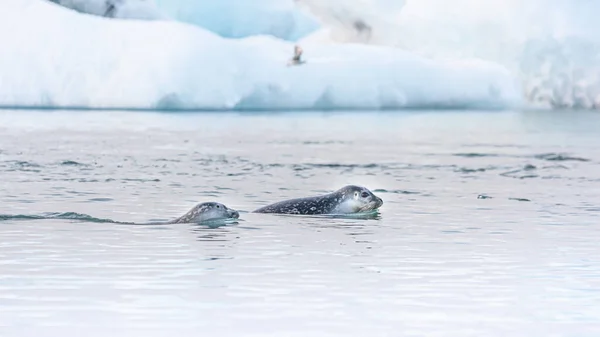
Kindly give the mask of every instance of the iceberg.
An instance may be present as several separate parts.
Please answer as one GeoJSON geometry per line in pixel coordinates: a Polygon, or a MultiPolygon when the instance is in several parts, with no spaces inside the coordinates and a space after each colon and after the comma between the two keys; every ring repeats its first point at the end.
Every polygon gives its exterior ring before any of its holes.
{"type": "Polygon", "coordinates": [[[346,43],[303,43],[305,65],[287,67],[294,48],[293,42],[267,35],[256,35],[243,38],[226,38],[196,25],[169,20],[120,20],[84,14],[44,0],[4,0],[0,5],[0,31],[4,51],[0,63],[0,105],[4,107],[28,107],[122,109],[262,110],[303,109],[390,109],[413,108],[467,108],[496,109],[511,108],[521,103],[521,90],[513,74],[501,65],[477,59],[426,58],[394,47],[346,43]]]}
{"type": "Polygon", "coordinates": [[[592,1],[536,0],[525,1],[513,0],[457,0],[450,2],[446,0],[294,0],[319,20],[323,28],[303,41],[330,43],[331,41],[393,46],[430,58],[477,58],[497,63],[505,67],[516,77],[523,88],[523,97],[529,107],[544,108],[555,108],[600,109],[600,40],[595,32],[598,25],[595,15],[600,7],[600,3],[592,1]]]}
{"type": "Polygon", "coordinates": [[[293,0],[204,0],[155,0],[157,7],[166,15],[174,20],[193,24],[216,33],[224,37],[235,38],[241,38],[256,35],[269,35],[289,41],[295,41],[317,30],[321,26],[312,16],[298,10],[293,0]]]}
{"type": "Polygon", "coordinates": [[[89,14],[106,17],[126,19],[153,20],[165,20],[169,19],[156,5],[155,1],[143,0],[48,0],[79,12],[89,14]]]}
{"type": "Polygon", "coordinates": [[[173,20],[193,24],[216,33],[224,37],[239,38],[255,35],[270,35],[286,40],[295,41],[319,28],[319,23],[309,15],[298,10],[295,5],[294,0],[221,0],[217,1],[209,0],[66,0],[48,0],[79,12],[99,16],[123,19],[160,20],[173,20]]]}

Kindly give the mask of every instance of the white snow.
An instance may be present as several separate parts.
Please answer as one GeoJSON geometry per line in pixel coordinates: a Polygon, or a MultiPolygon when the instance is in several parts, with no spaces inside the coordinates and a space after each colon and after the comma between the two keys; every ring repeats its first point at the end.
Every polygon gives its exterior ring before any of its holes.
{"type": "Polygon", "coordinates": [[[479,58],[505,66],[519,81],[524,90],[523,97],[529,105],[534,105],[540,108],[567,108],[600,109],[600,38],[596,32],[600,25],[596,18],[600,5],[597,1],[534,0],[523,1],[518,0],[295,0],[316,17],[325,28],[300,42],[354,42],[377,45],[395,46],[419,55],[434,58],[479,58]],[[368,34],[359,34],[353,26],[359,20],[371,28],[368,34]]]}
{"type": "Polygon", "coordinates": [[[228,39],[193,25],[171,21],[117,20],[79,13],[44,0],[2,0],[0,4],[0,39],[4,51],[0,54],[0,105],[16,107],[42,107],[227,109],[368,109],[414,107],[446,107],[501,108],[510,107],[520,103],[520,90],[511,73],[499,65],[478,60],[462,60],[427,59],[393,47],[350,44],[303,44],[305,65],[287,68],[286,63],[292,55],[293,43],[267,36],[256,36],[240,39],[228,39]]]}
{"type": "Polygon", "coordinates": [[[268,34],[282,39],[294,41],[314,31],[319,28],[319,24],[312,16],[299,11],[293,0],[176,0],[48,0],[82,13],[121,19],[163,20],[174,20],[196,25],[216,33],[224,37],[238,38],[262,34],[268,34]]]}

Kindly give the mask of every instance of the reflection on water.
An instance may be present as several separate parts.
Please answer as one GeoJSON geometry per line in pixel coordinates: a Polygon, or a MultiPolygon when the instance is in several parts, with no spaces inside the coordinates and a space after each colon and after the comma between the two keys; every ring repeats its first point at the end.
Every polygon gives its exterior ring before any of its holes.
{"type": "Polygon", "coordinates": [[[597,139],[600,129],[600,115],[583,113],[430,112],[319,114],[162,114],[115,112],[64,112],[0,111],[0,325],[3,336],[71,336],[83,331],[92,336],[168,336],[172,335],[273,336],[600,336],[600,260],[597,253],[600,189],[600,150],[597,139]],[[278,200],[327,193],[347,184],[365,185],[385,201],[380,211],[365,218],[294,216],[250,213],[255,209],[278,200]],[[240,220],[227,226],[138,224],[175,219],[199,202],[216,200],[240,211],[240,220]]]}

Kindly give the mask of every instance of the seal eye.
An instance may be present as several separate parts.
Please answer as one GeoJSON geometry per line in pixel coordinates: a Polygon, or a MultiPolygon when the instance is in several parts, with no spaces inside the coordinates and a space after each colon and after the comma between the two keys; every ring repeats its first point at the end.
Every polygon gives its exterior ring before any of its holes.
{"type": "Polygon", "coordinates": [[[362,192],[361,196],[362,198],[366,198],[370,195],[366,192],[362,192]]]}
{"type": "Polygon", "coordinates": [[[216,205],[216,208],[220,208],[220,205],[216,205]]]}

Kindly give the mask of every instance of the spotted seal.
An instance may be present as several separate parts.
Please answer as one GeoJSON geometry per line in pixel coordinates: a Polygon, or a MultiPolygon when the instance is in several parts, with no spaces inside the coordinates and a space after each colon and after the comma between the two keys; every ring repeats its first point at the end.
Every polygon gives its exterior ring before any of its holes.
{"type": "Polygon", "coordinates": [[[228,207],[223,204],[215,202],[206,202],[198,204],[181,217],[168,222],[168,224],[191,223],[200,223],[210,221],[226,220],[239,218],[239,212],[228,207]]]}
{"type": "Polygon", "coordinates": [[[161,221],[141,223],[117,221],[118,220],[96,218],[90,215],[71,212],[60,213],[56,212],[49,213],[45,213],[41,215],[8,215],[0,214],[0,221],[9,220],[32,220],[55,219],[78,220],[99,223],[109,223],[125,225],[156,225],[179,224],[187,223],[194,224],[218,225],[233,222],[239,218],[239,212],[220,203],[214,202],[205,202],[198,204],[182,216],[169,221],[161,221]]]}
{"type": "Polygon", "coordinates": [[[375,195],[368,189],[361,186],[349,185],[331,193],[314,197],[308,197],[286,200],[265,206],[252,212],[255,213],[268,213],[287,214],[310,215],[338,215],[360,213],[375,210],[383,205],[383,200],[375,195]]]}

